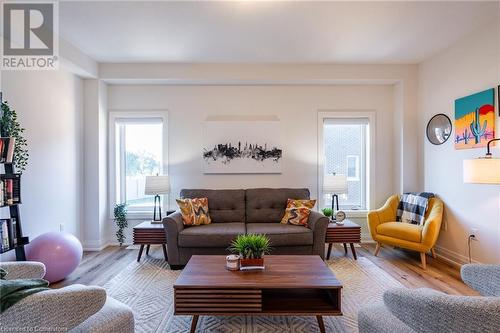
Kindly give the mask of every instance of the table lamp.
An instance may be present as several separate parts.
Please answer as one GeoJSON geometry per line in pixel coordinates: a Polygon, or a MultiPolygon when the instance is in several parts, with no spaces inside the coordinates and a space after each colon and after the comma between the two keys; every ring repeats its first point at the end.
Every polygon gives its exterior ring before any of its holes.
{"type": "Polygon", "coordinates": [[[335,208],[334,204],[336,201],[336,208],[338,212],[339,207],[338,196],[340,194],[346,194],[348,189],[347,182],[347,175],[325,174],[323,181],[323,193],[332,193],[332,220],[335,220],[335,208]]]}
{"type": "Polygon", "coordinates": [[[162,223],[161,204],[160,194],[167,194],[170,192],[170,188],[169,177],[165,175],[163,176],[155,175],[157,176],[146,176],[145,189],[145,195],[154,195],[154,210],[152,223],[162,223]],[[157,216],[157,201],[158,203],[158,219],[157,216]]]}
{"type": "Polygon", "coordinates": [[[466,183],[491,184],[500,184],[500,158],[493,158],[492,154],[490,150],[490,144],[495,141],[500,141],[500,138],[490,140],[487,144],[487,152],[485,157],[481,157],[476,159],[468,160],[463,160],[463,182],[466,183]]]}

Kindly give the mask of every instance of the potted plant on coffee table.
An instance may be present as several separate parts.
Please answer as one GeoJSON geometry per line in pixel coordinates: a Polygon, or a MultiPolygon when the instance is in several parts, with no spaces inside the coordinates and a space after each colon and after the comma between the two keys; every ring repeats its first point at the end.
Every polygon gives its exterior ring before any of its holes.
{"type": "Polygon", "coordinates": [[[264,267],[264,255],[269,253],[271,249],[270,244],[269,238],[264,235],[258,234],[248,234],[246,235],[240,235],[231,243],[230,250],[232,252],[240,255],[240,263],[241,267],[248,267],[252,266],[259,267],[264,267]]]}

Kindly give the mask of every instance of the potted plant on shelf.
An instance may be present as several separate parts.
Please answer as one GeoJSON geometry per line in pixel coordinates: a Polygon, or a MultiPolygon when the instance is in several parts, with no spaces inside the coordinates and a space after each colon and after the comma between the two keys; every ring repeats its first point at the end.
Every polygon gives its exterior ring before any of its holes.
{"type": "Polygon", "coordinates": [[[263,267],[264,265],[264,255],[269,253],[271,249],[270,244],[269,238],[264,235],[258,234],[248,234],[246,235],[240,235],[231,243],[230,250],[234,253],[240,255],[240,263],[241,267],[250,267],[248,266],[263,267]]]}

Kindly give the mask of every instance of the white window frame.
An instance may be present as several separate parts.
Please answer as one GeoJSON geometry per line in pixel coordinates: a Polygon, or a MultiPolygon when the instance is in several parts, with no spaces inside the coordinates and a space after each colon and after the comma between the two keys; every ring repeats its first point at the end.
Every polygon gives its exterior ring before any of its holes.
{"type": "Polygon", "coordinates": [[[348,181],[359,181],[360,179],[360,156],[356,155],[347,155],[346,158],[347,171],[346,172],[348,181]],[[348,173],[349,173],[349,159],[352,158],[355,160],[355,175],[350,177],[348,173]]]}
{"type": "Polygon", "coordinates": [[[376,184],[375,173],[376,175],[375,165],[376,129],[376,112],[369,110],[318,110],[317,134],[318,158],[317,164],[318,166],[317,172],[318,178],[317,188],[318,208],[326,207],[322,187],[323,181],[325,160],[324,137],[324,121],[328,119],[356,119],[363,118],[368,119],[368,126],[367,133],[368,137],[366,151],[366,169],[367,181],[365,185],[365,191],[366,209],[360,210],[344,210],[350,216],[366,216],[366,214],[374,205],[374,191],[376,184]]]}
{"type": "MultiPolygon", "coordinates": [[[[109,188],[108,193],[110,206],[109,216],[113,219],[113,212],[114,208],[117,203],[117,187],[120,182],[118,178],[120,176],[116,171],[117,164],[116,162],[118,157],[124,155],[117,152],[117,143],[116,122],[121,119],[140,122],[150,122],[156,119],[161,119],[163,126],[162,132],[163,136],[162,155],[163,163],[161,167],[161,174],[168,175],[168,110],[147,110],[141,111],[133,110],[129,111],[115,110],[111,110],[109,113],[108,161],[109,183],[108,181],[109,188]]],[[[128,213],[128,219],[152,219],[153,215],[153,211],[135,210],[130,206],[128,213]]],[[[169,195],[164,195],[162,202],[162,210],[164,211],[170,198],[169,195]]],[[[120,163],[120,167],[124,167],[124,163],[120,163]]],[[[120,147],[125,146],[121,143],[120,147]]],[[[119,138],[122,140],[125,138],[119,138]]]]}

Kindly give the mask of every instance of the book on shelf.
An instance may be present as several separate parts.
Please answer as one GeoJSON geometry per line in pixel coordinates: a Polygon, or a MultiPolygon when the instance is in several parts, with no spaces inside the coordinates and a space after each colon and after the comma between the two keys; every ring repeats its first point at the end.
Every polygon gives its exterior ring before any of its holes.
{"type": "Polygon", "coordinates": [[[13,248],[16,244],[15,232],[14,228],[15,224],[15,219],[0,219],[0,237],[1,241],[0,245],[0,249],[2,253],[7,251],[13,248]]]}
{"type": "Polygon", "coordinates": [[[15,138],[13,137],[0,137],[0,163],[12,163],[13,161],[14,150],[15,142],[15,138]]]}
{"type": "Polygon", "coordinates": [[[21,179],[20,174],[10,174],[8,175],[0,175],[0,206],[7,206],[21,203],[21,195],[20,197],[21,185],[20,183],[21,179]]]}

